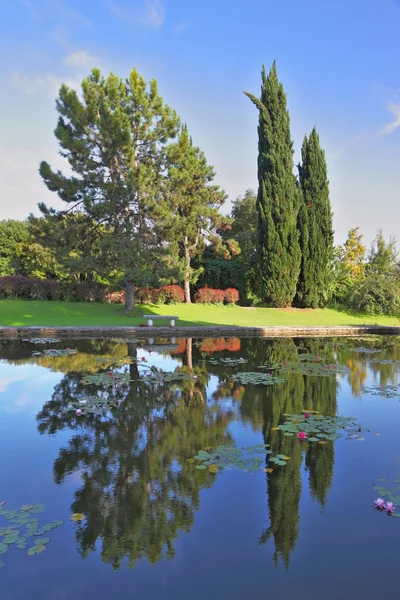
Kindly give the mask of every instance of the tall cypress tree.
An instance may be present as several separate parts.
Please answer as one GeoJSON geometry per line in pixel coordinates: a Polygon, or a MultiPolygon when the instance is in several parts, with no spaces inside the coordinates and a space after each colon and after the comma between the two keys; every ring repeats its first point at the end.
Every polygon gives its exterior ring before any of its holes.
{"type": "Polygon", "coordinates": [[[279,307],[290,306],[295,294],[301,258],[297,226],[297,217],[300,200],[293,169],[293,145],[290,133],[290,122],[285,91],[278,79],[275,61],[267,78],[264,66],[262,72],[261,99],[245,92],[259,110],[258,143],[258,178],[259,184],[257,202],[259,218],[258,245],[261,281],[260,289],[262,301],[268,305],[279,307]]]}
{"type": "Polygon", "coordinates": [[[319,135],[314,127],[309,137],[305,136],[302,147],[302,163],[299,167],[299,175],[302,194],[302,202],[298,217],[301,253],[301,264],[295,300],[297,306],[305,308],[325,307],[330,297],[329,292],[330,271],[333,255],[333,241],[332,214],[329,195],[329,183],[327,173],[327,166],[324,152],[320,145],[319,135]]]}

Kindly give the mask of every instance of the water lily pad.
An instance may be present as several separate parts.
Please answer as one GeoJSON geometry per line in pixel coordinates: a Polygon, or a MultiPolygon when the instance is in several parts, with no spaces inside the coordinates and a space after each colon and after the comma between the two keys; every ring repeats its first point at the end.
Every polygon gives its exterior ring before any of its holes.
{"type": "Polygon", "coordinates": [[[44,545],[35,545],[28,550],[27,554],[30,556],[43,552],[46,548],[44,545]]]}
{"type": "Polygon", "coordinates": [[[40,538],[36,540],[35,541],[35,545],[45,545],[49,543],[50,542],[50,538],[48,537],[43,537],[45,538],[40,538]]]}
{"type": "Polygon", "coordinates": [[[307,439],[311,442],[318,442],[320,441],[318,437],[310,437],[307,439]]]}
{"type": "Polygon", "coordinates": [[[70,520],[78,522],[81,521],[85,519],[85,516],[83,514],[79,513],[73,513],[75,514],[71,515],[70,520]]]}
{"type": "Polygon", "coordinates": [[[4,543],[0,543],[0,554],[3,554],[7,552],[8,550],[8,545],[4,543]]]}
{"type": "Polygon", "coordinates": [[[20,511],[29,511],[34,508],[34,505],[32,504],[25,504],[20,507],[20,511]]]}

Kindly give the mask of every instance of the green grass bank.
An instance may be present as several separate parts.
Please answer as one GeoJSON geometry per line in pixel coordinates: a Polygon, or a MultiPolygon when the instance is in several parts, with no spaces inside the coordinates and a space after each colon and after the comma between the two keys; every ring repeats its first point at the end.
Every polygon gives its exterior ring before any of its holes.
{"type": "MultiPolygon", "coordinates": [[[[363,325],[400,326],[400,319],[393,317],[366,316],[332,309],[318,309],[312,310],[261,308],[248,308],[236,306],[219,306],[194,304],[138,306],[130,316],[124,315],[124,306],[111,304],[26,301],[22,300],[0,300],[0,326],[137,326],[143,322],[142,314],[173,315],[180,316],[176,326],[235,326],[332,326],[363,325]]],[[[169,325],[165,320],[154,324],[169,325]]]]}

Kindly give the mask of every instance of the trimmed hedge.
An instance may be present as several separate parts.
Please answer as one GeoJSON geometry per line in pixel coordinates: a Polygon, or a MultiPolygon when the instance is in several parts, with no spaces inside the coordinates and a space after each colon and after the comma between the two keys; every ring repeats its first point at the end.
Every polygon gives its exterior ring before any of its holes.
{"type": "MultiPolygon", "coordinates": [[[[43,280],[22,276],[6,276],[0,278],[0,299],[47,300],[77,302],[93,302],[124,303],[125,299],[125,290],[116,291],[103,284],[94,282],[88,283],[61,282],[53,280],[43,280]]],[[[174,304],[183,303],[185,299],[183,288],[177,285],[168,285],[158,288],[143,287],[135,289],[135,299],[138,304],[174,304]]],[[[239,300],[239,291],[231,287],[225,290],[202,287],[195,293],[195,302],[205,304],[236,304],[239,300]]]]}
{"type": "Polygon", "coordinates": [[[236,304],[239,300],[239,291],[233,288],[229,288],[226,290],[216,289],[210,288],[206,286],[196,291],[195,298],[195,302],[203,304],[221,304],[225,301],[229,304],[236,304]]]}
{"type": "Polygon", "coordinates": [[[81,302],[104,302],[109,291],[108,287],[100,283],[84,283],[62,282],[51,280],[43,280],[21,276],[8,276],[4,277],[0,277],[0,298],[5,299],[46,300],[60,301],[81,302]]]}
{"type": "MultiPolygon", "coordinates": [[[[22,276],[6,276],[0,278],[0,299],[47,300],[77,302],[102,302],[123,304],[125,300],[125,290],[114,291],[104,284],[93,282],[87,283],[60,282],[53,280],[43,280],[22,276]]],[[[137,303],[169,304],[182,303],[184,299],[184,291],[179,285],[168,285],[157,289],[149,288],[135,288],[135,299],[137,303]]]]}

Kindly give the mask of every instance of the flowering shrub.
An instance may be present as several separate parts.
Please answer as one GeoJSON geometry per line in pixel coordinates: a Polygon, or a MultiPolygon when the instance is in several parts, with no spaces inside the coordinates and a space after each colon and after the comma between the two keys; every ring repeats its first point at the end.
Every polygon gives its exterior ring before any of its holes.
{"type": "Polygon", "coordinates": [[[233,288],[229,288],[225,290],[225,300],[227,304],[236,304],[239,300],[239,293],[237,289],[233,288]]]}
{"type": "Polygon", "coordinates": [[[162,303],[171,304],[182,303],[184,300],[184,291],[179,285],[168,285],[158,288],[143,287],[135,289],[135,298],[138,303],[143,304],[164,304],[162,303]]]}
{"type": "Polygon", "coordinates": [[[181,286],[175,285],[162,286],[161,290],[165,297],[164,301],[167,304],[175,304],[184,302],[184,291],[181,286]]]}
{"type": "Polygon", "coordinates": [[[202,288],[198,289],[195,295],[195,302],[203,304],[212,304],[223,303],[225,298],[225,291],[218,289],[213,289],[206,286],[202,288]]]}

